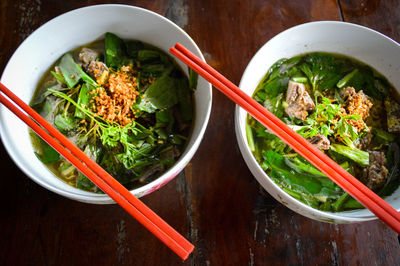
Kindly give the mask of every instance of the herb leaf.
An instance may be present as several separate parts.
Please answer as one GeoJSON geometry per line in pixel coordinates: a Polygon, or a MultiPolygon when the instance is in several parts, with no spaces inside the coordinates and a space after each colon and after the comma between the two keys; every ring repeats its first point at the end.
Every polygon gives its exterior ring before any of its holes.
{"type": "Polygon", "coordinates": [[[167,75],[164,75],[158,79],[152,84],[149,87],[146,91],[145,96],[142,100],[144,99],[150,101],[152,105],[158,109],[162,109],[171,107],[179,102],[178,100],[176,88],[176,84],[175,80],[167,75]]]}

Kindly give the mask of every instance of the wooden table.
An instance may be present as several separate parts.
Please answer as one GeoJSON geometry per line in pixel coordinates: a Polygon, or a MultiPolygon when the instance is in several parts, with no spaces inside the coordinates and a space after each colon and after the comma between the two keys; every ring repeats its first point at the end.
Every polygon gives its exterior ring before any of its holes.
{"type": "MultiPolygon", "coordinates": [[[[289,210],[263,191],[247,168],[238,149],[234,129],[234,104],[215,90],[210,121],[201,145],[191,162],[179,176],[160,190],[143,198],[144,202],[193,243],[196,247],[192,255],[184,262],[180,259],[117,205],[98,206],[76,202],[57,195],[37,185],[21,172],[9,157],[2,145],[0,149],[1,178],[0,261],[1,265],[200,265],[311,265],[320,264],[343,265],[400,265],[399,243],[396,234],[380,221],[367,222],[362,224],[342,225],[327,224],[311,220],[289,210]]],[[[336,20],[357,23],[379,31],[400,42],[400,0],[381,1],[321,0],[315,1],[263,0],[239,1],[207,0],[104,1],[52,0],[0,0],[0,73],[20,43],[33,31],[45,22],[67,11],[88,5],[115,2],[143,7],[167,17],[183,28],[196,42],[210,64],[237,84],[251,57],[264,43],[283,30],[305,22],[321,20],[336,20]]]]}

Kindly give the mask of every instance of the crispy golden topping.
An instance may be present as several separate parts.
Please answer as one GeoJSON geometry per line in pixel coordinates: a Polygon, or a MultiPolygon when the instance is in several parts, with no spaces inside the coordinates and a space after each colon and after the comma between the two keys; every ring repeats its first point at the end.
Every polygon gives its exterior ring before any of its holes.
{"type": "Polygon", "coordinates": [[[136,78],[134,75],[135,72],[130,65],[128,66],[123,66],[120,70],[109,75],[108,82],[104,86],[104,88],[100,87],[97,88],[97,96],[95,97],[96,109],[96,114],[111,122],[117,122],[123,126],[131,123],[134,118],[134,115],[131,109],[131,105],[136,102],[136,98],[138,94],[137,87],[136,78]]]}
{"type": "MultiPolygon", "coordinates": [[[[359,119],[355,120],[347,120],[349,124],[356,128],[358,132],[363,131],[361,130],[365,129],[365,124],[364,120],[369,116],[370,112],[370,110],[373,104],[363,92],[361,89],[358,93],[351,95],[348,96],[346,106],[340,110],[340,116],[353,115],[359,115],[360,117],[359,119]]],[[[347,90],[352,89],[354,92],[354,89],[350,87],[345,89],[347,90]]]]}
{"type": "Polygon", "coordinates": [[[355,94],[349,102],[346,109],[349,114],[355,114],[360,115],[361,119],[366,119],[369,115],[369,111],[372,106],[372,102],[364,95],[362,91],[360,91],[356,94],[355,94]]]}

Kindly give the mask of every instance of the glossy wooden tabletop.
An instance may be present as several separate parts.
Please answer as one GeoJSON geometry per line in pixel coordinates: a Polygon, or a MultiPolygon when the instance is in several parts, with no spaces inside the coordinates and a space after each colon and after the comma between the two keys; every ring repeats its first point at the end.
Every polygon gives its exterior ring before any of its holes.
{"type": "MultiPolygon", "coordinates": [[[[251,174],[244,162],[237,145],[234,129],[234,104],[214,89],[212,111],[208,127],[200,147],[190,163],[180,175],[160,190],[142,198],[145,203],[193,243],[196,247],[192,255],[184,262],[117,205],[92,205],[72,201],[46,190],[29,179],[12,161],[1,144],[0,149],[1,180],[0,185],[1,218],[0,223],[0,265],[280,265],[400,265],[400,248],[396,233],[379,221],[347,225],[336,225],[317,222],[293,212],[276,201],[261,188],[251,174]]],[[[311,1],[269,0],[229,1],[223,0],[83,1],[73,0],[0,0],[0,74],[17,47],[30,33],[49,20],[67,11],[89,5],[108,3],[118,3],[143,7],[169,18],[181,27],[192,37],[204,54],[209,63],[237,85],[245,68],[252,56],[264,43],[283,30],[302,23],[321,20],[335,20],[357,23],[374,29],[400,42],[400,0],[380,1],[325,0],[311,1]]]]}

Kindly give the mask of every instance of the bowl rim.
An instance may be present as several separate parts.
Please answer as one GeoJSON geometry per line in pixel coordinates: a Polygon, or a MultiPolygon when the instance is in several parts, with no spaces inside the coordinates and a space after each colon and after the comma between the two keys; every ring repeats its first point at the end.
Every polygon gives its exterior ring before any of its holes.
{"type": "MultiPolygon", "coordinates": [[[[371,211],[367,209],[367,215],[354,217],[350,215],[352,211],[334,212],[327,212],[316,209],[296,199],[288,194],[271,179],[263,170],[248,147],[246,135],[241,134],[244,132],[242,127],[246,124],[241,122],[241,117],[245,111],[236,104],[235,111],[235,130],[239,147],[242,155],[246,163],[253,175],[264,189],[269,193],[268,188],[262,183],[266,182],[276,190],[274,191],[278,191],[279,195],[284,197],[284,200],[298,206],[308,212],[308,215],[301,213],[296,209],[287,206],[287,207],[300,214],[307,217],[316,219],[321,221],[337,223],[348,223],[369,221],[379,219],[371,211]],[[249,164],[256,167],[256,169],[252,169],[249,164]]],[[[364,26],[352,23],[340,21],[328,21],[318,21],[303,23],[287,29],[279,33],[263,44],[257,51],[251,59],[245,69],[240,80],[239,87],[242,89],[244,85],[243,82],[245,76],[250,72],[250,68],[255,59],[263,49],[269,43],[279,38],[283,35],[297,30],[301,28],[317,25],[336,25],[352,27],[377,35],[400,48],[400,44],[387,36],[377,31],[364,26]]],[[[252,94],[256,88],[250,90],[252,94]]],[[[281,203],[282,199],[276,199],[281,203]]],[[[268,70],[266,68],[264,75],[268,70]]],[[[247,113],[244,117],[247,117],[247,113]]],[[[259,80],[257,84],[261,81],[259,80]]]]}
{"type": "MultiPolygon", "coordinates": [[[[190,147],[186,147],[184,152],[174,165],[153,181],[137,188],[130,190],[130,192],[139,198],[157,190],[174,178],[180,173],[191,159],[197,150],[203,137],[208,124],[212,105],[212,89],[211,84],[207,82],[202,89],[206,89],[207,99],[207,105],[205,109],[205,117],[203,123],[200,127],[197,136],[190,147]]],[[[152,16],[171,26],[182,34],[186,40],[192,44],[199,56],[204,62],[205,59],[199,48],[192,38],[183,29],[167,18],[153,11],[136,6],[120,4],[100,4],[87,6],[71,10],[61,14],[47,21],[36,29],[22,42],[18,46],[9,59],[5,66],[0,79],[2,82],[7,69],[11,64],[15,57],[30,41],[37,32],[41,32],[52,24],[67,17],[86,10],[116,8],[129,9],[141,12],[149,16],[152,16]]],[[[8,154],[21,171],[39,185],[53,192],[71,199],[83,202],[95,204],[116,204],[107,194],[99,194],[92,192],[85,191],[72,187],[73,191],[66,191],[60,188],[54,186],[37,177],[29,171],[25,164],[18,159],[18,156],[12,145],[8,143],[6,135],[7,127],[0,120],[0,138],[8,154]]],[[[6,109],[4,106],[0,106],[0,111],[6,109]]],[[[50,170],[49,172],[57,178],[50,170]]],[[[0,117],[4,115],[0,112],[0,117]]],[[[28,130],[28,125],[25,129],[28,130]]]]}

